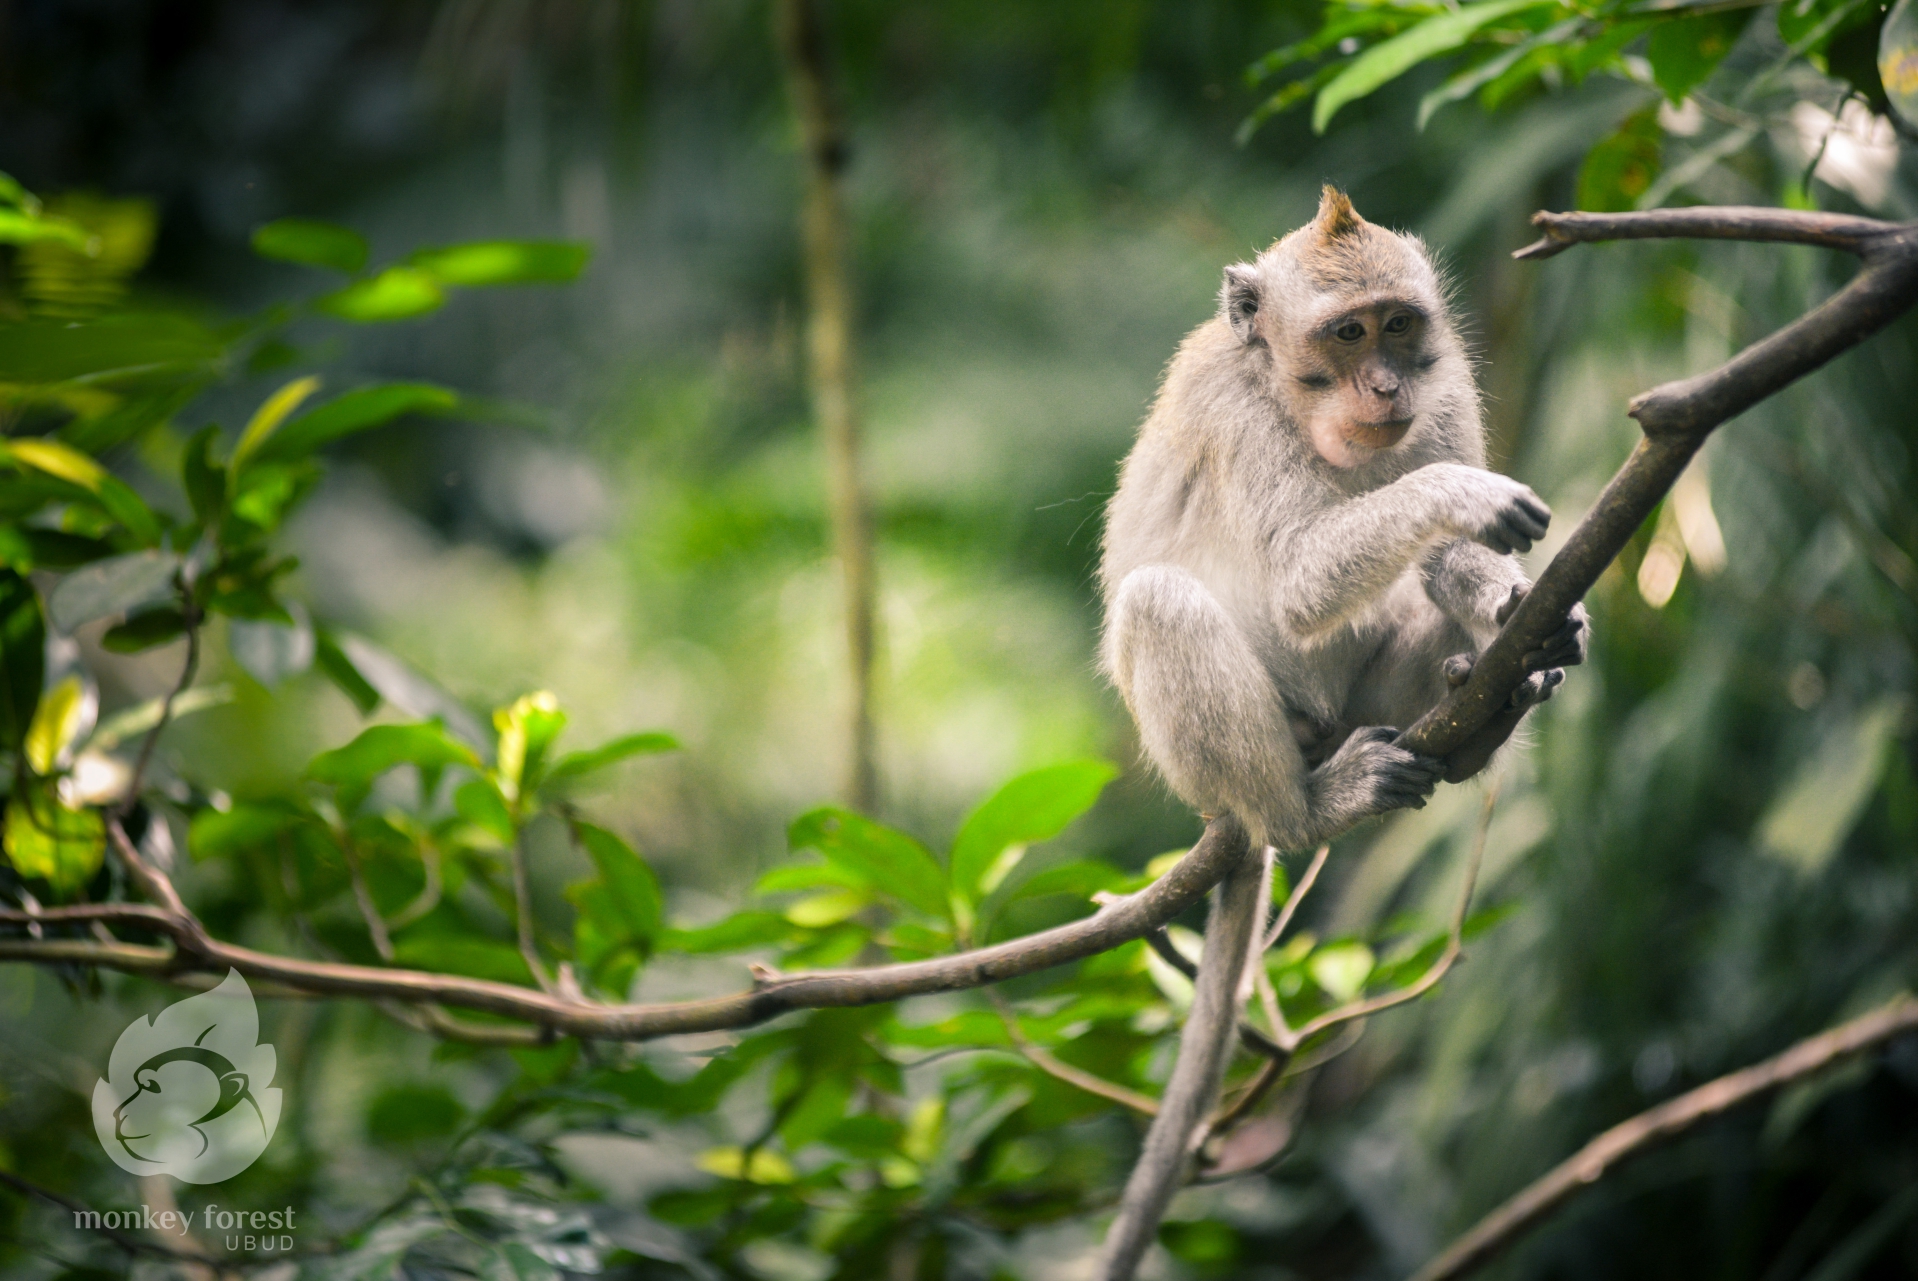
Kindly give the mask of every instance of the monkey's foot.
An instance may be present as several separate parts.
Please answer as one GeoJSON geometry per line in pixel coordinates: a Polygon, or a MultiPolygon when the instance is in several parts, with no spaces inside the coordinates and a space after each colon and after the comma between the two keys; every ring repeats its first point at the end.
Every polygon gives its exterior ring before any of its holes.
{"type": "MultiPolygon", "coordinates": [[[[1574,603],[1560,628],[1545,639],[1540,647],[1527,653],[1523,660],[1526,670],[1536,672],[1555,667],[1560,668],[1582,664],[1586,658],[1589,646],[1590,626],[1589,616],[1582,603],[1574,603]]],[[[1501,627],[1507,622],[1529,592],[1531,585],[1522,583],[1513,586],[1507,599],[1495,612],[1495,620],[1501,627]]]]}

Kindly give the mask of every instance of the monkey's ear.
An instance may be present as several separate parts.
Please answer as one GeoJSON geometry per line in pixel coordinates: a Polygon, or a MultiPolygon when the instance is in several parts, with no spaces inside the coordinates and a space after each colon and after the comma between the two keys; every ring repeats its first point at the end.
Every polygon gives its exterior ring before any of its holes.
{"type": "Polygon", "coordinates": [[[1248,264],[1238,263],[1226,267],[1220,297],[1222,314],[1230,325],[1234,333],[1242,343],[1251,343],[1255,336],[1254,322],[1261,303],[1258,278],[1255,268],[1248,264]]]}
{"type": "Polygon", "coordinates": [[[1365,221],[1356,211],[1345,193],[1328,184],[1323,186],[1321,203],[1313,225],[1322,240],[1336,239],[1352,234],[1361,228],[1365,221]]]}

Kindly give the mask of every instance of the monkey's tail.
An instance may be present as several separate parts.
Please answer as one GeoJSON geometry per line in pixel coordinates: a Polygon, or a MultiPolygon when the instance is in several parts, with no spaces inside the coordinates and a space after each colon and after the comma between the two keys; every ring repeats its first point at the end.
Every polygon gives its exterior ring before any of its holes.
{"type": "Polygon", "coordinates": [[[1204,1120],[1217,1099],[1236,1031],[1241,977],[1254,933],[1262,927],[1266,897],[1262,852],[1253,847],[1221,883],[1207,923],[1193,1004],[1181,1036],[1174,1068],[1104,1244],[1100,1281],[1130,1281],[1153,1239],[1170,1200],[1183,1183],[1204,1120]]]}

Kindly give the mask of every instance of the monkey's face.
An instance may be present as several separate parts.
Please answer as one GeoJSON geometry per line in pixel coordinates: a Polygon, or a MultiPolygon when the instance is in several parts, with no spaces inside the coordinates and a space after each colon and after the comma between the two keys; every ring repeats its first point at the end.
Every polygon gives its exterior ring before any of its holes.
{"type": "Polygon", "coordinates": [[[1411,429],[1420,407],[1418,392],[1423,373],[1433,362],[1426,352],[1430,319],[1420,302],[1402,297],[1376,296],[1326,306],[1301,319],[1291,343],[1271,343],[1276,396],[1295,407],[1296,417],[1317,454],[1335,467],[1353,468],[1400,443],[1411,429]]]}

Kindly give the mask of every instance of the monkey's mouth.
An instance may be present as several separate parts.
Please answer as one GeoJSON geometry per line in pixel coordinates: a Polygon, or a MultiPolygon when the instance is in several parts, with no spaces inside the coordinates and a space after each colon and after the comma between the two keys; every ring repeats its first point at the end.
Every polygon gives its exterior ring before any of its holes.
{"type": "Polygon", "coordinates": [[[1412,418],[1374,423],[1349,422],[1344,426],[1343,434],[1349,442],[1373,449],[1386,449],[1398,443],[1408,432],[1412,424],[1412,418]]]}

